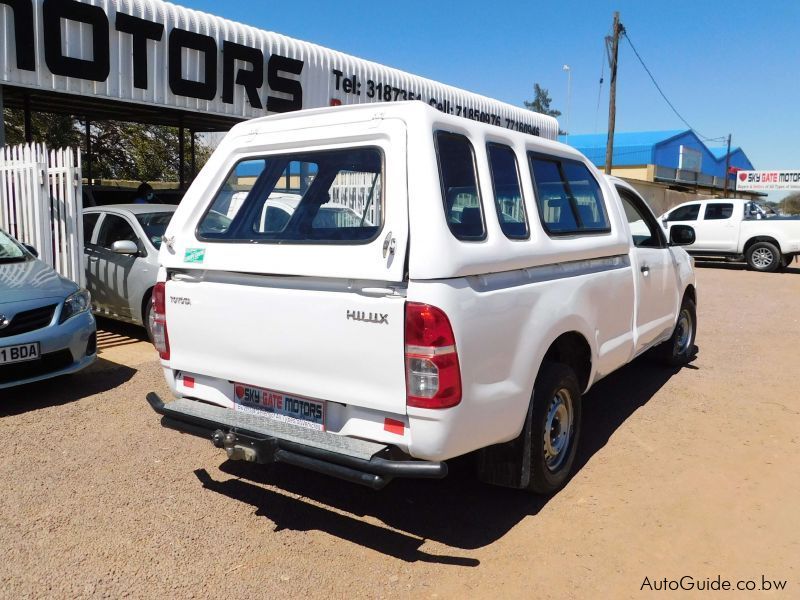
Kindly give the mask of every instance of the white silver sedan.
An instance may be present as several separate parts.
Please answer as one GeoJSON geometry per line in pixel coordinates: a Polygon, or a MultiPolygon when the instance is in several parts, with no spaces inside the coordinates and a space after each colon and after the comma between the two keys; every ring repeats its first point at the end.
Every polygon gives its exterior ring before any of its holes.
{"type": "Polygon", "coordinates": [[[95,314],[143,326],[151,340],[151,296],[158,270],[158,254],[162,236],[177,206],[164,204],[124,204],[87,208],[83,210],[84,250],[87,285],[92,297],[92,309],[95,314]]]}

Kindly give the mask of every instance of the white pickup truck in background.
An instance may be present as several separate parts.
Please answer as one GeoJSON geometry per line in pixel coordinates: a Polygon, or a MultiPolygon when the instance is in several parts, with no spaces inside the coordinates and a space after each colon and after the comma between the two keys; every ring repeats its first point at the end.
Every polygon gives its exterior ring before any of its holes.
{"type": "Polygon", "coordinates": [[[695,243],[684,248],[692,255],[744,259],[754,270],[770,272],[788,266],[794,256],[800,253],[800,220],[777,217],[766,218],[764,211],[753,202],[742,199],[716,199],[694,201],[679,205],[660,217],[662,225],[667,233],[675,224],[688,225],[694,227],[696,238],[695,243]]]}

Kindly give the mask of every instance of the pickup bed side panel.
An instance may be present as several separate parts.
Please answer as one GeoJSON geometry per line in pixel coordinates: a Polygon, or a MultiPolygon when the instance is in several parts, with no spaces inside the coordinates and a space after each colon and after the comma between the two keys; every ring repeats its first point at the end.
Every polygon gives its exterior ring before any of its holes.
{"type": "Polygon", "coordinates": [[[779,219],[759,219],[741,221],[739,236],[739,252],[744,253],[748,241],[757,237],[774,238],[778,243],[782,254],[792,254],[800,252],[800,221],[779,219]]]}
{"type": "Polygon", "coordinates": [[[632,272],[626,255],[616,264],[599,261],[594,266],[603,265],[598,272],[590,272],[593,266],[587,261],[571,273],[555,274],[555,269],[532,269],[439,281],[410,281],[408,297],[440,307],[451,317],[462,375],[463,399],[458,406],[444,410],[408,409],[411,437],[410,453],[419,458],[442,460],[493,444],[513,439],[521,431],[540,364],[551,343],[562,333],[574,331],[584,336],[591,347],[592,367],[590,382],[626,363],[633,354],[632,322],[634,295],[632,272]]]}

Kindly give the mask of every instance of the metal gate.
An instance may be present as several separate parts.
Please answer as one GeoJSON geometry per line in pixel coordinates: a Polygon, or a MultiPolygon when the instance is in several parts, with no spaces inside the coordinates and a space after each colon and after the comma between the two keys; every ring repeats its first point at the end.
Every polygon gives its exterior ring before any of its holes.
{"type": "Polygon", "coordinates": [[[40,259],[52,266],[59,273],[85,287],[85,276],[83,264],[82,197],[80,153],[69,148],[48,151],[44,144],[28,144],[0,148],[0,227],[20,241],[37,248],[40,259]]]}

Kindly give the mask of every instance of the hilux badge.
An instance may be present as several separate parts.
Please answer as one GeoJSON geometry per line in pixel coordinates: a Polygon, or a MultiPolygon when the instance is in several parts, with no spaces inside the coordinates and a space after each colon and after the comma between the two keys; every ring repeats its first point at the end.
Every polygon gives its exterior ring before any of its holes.
{"type": "Polygon", "coordinates": [[[346,319],[350,320],[366,322],[378,324],[388,324],[388,314],[368,312],[352,310],[348,310],[346,319]]]}

